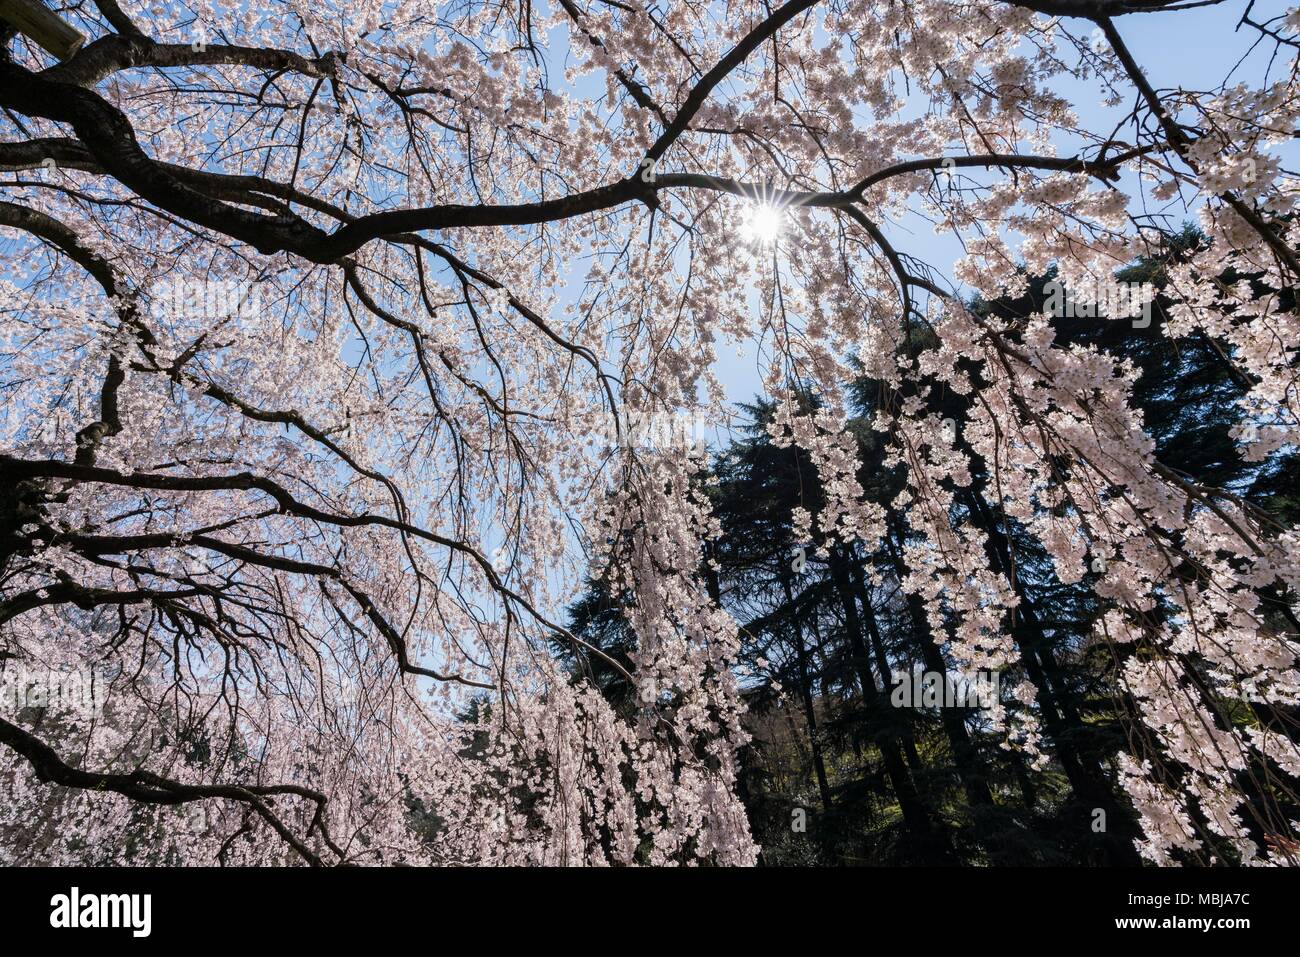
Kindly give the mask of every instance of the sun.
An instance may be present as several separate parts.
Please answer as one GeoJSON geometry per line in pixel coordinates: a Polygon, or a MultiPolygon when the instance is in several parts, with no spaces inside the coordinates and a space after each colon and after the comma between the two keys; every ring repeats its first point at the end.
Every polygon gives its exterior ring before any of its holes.
{"type": "Polygon", "coordinates": [[[763,245],[773,245],[777,240],[784,225],[784,210],[769,203],[756,203],[749,208],[740,230],[742,237],[751,242],[763,245]]]}

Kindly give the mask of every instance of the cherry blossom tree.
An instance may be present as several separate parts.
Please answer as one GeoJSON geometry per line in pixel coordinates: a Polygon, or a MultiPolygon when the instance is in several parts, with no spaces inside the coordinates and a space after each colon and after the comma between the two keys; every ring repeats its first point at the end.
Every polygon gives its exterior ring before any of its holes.
{"type": "MultiPolygon", "coordinates": [[[[1078,299],[1194,215],[1210,243],[1170,273],[1171,335],[1208,335],[1244,380],[1242,451],[1257,462],[1297,442],[1298,181],[1278,157],[1300,117],[1300,14],[1243,4],[1237,38],[1272,55],[1214,90],[1159,89],[1125,38],[1212,0],[800,0],[701,4],[604,0],[232,4],[92,0],[56,9],[88,42],[61,61],[11,28],[0,52],[0,225],[7,257],[0,297],[0,653],[7,669],[94,673],[103,707],[0,714],[0,834],[23,828],[42,860],[261,863],[753,863],[757,852],[736,792],[737,749],[744,744],[735,623],[707,588],[707,543],[719,532],[698,479],[707,457],[676,425],[727,419],[721,352],[756,346],[777,411],[771,437],[809,453],[828,503],[794,518],[809,552],[886,535],[884,512],[859,487],[844,385],[862,370],[883,384],[873,423],[909,480],[898,500],[910,533],[905,584],[962,670],[1002,670],[1017,663],[1015,570],[990,566],[984,533],[952,507],[978,454],[997,480],[984,505],[1032,531],[1067,584],[1093,572],[1108,609],[1092,639],[1108,645],[1132,708],[1130,747],[1115,757],[1154,863],[1194,856],[1200,819],[1246,863],[1295,863],[1294,825],[1281,809],[1300,785],[1300,750],[1285,717],[1300,698],[1300,535],[1227,488],[1204,487],[1160,462],[1129,400],[1134,371],[1098,349],[1055,346],[1050,314],[1013,325],[970,310],[967,295],[1014,295],[1051,265],[1078,299]],[[564,627],[562,611],[589,575],[633,594],[631,667],[608,660],[638,692],[635,713],[619,711],[553,653],[558,641],[580,662],[601,654],[564,627]],[[905,222],[927,221],[965,244],[957,263],[929,262],[905,222]],[[1120,123],[1092,129],[1071,100],[1081,88],[1120,112],[1120,123]],[[968,408],[960,423],[939,418],[931,400],[956,393],[968,408]]],[[[1053,750],[1025,681],[995,715],[1007,746],[1041,762],[1053,750]]]]}

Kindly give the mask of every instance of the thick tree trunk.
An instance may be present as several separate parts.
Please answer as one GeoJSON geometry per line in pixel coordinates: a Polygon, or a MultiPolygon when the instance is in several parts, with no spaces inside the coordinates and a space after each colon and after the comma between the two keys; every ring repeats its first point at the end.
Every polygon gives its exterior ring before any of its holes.
{"type": "MultiPolygon", "coordinates": [[[[850,555],[846,560],[849,564],[852,581],[857,594],[863,617],[869,635],[877,671],[881,677],[881,682],[887,693],[890,685],[891,669],[874,609],[867,591],[860,561],[854,556],[850,555]]],[[[922,770],[922,764],[917,751],[914,737],[910,724],[904,723],[899,731],[905,755],[913,772],[922,770]]]]}
{"type": "MultiPolygon", "coordinates": [[[[975,807],[992,806],[994,802],[988,785],[985,767],[969,735],[963,716],[952,708],[940,708],[940,717],[952,751],[954,763],[968,801],[975,807]]],[[[947,667],[938,644],[933,639],[924,608],[916,595],[906,595],[906,603],[913,626],[912,633],[927,671],[946,675],[947,667]]],[[[894,539],[890,539],[885,543],[900,582],[905,572],[902,566],[901,544],[894,539]]],[[[891,530],[896,539],[899,529],[891,522],[891,530]]]]}
{"type": "MultiPolygon", "coordinates": [[[[898,800],[904,821],[923,856],[937,862],[955,862],[955,855],[948,837],[934,820],[918,792],[907,766],[897,735],[889,728],[878,733],[876,741],[882,756],[886,774],[898,800]]],[[[845,616],[846,632],[862,691],[864,706],[869,714],[882,714],[886,704],[876,686],[863,640],[863,627],[849,581],[846,562],[837,555],[830,563],[832,579],[845,616]]]]}
{"type": "Polygon", "coordinates": [[[808,657],[799,616],[793,609],[794,599],[788,576],[782,575],[782,581],[787,607],[791,607],[791,638],[796,655],[799,680],[799,689],[804,709],[815,777],[824,811],[831,812],[832,802],[825,765],[808,665],[808,657]]]}

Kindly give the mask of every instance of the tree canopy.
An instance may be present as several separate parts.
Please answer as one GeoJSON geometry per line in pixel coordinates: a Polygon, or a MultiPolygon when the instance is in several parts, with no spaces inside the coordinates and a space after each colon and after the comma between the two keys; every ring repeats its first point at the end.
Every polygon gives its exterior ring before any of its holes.
{"type": "Polygon", "coordinates": [[[1286,165],[1300,118],[1300,13],[1247,0],[826,0],[625,3],[618,0],[272,0],[266,3],[0,1],[0,655],[9,704],[0,711],[0,860],[12,862],[706,864],[891,862],[1289,864],[1300,858],[1298,379],[1299,179],[1286,165]],[[1209,88],[1153,72],[1130,47],[1135,35],[1209,9],[1233,25],[1221,83],[1209,88]],[[738,417],[719,369],[737,348],[758,365],[763,395],[738,417]],[[893,700],[913,670],[982,694],[973,705],[893,700]],[[37,7],[85,40],[56,42],[16,14],[37,7]],[[946,259],[923,234],[933,228],[960,251],[946,259]]]}

